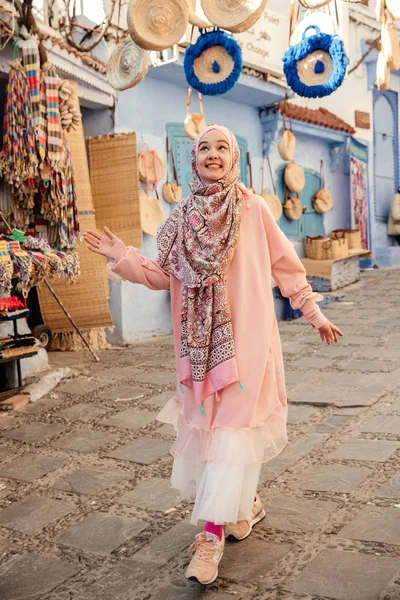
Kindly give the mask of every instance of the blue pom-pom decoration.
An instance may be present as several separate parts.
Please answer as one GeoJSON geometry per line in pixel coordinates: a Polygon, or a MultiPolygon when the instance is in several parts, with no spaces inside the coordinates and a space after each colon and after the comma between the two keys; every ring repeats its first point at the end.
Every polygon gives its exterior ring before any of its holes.
{"type": "MultiPolygon", "coordinates": [[[[191,45],[186,49],[184,57],[184,69],[186,78],[189,85],[204,95],[220,95],[225,93],[232,89],[239,78],[242,71],[242,53],[239,44],[229,35],[221,31],[217,30],[210,32],[202,33],[195,44],[191,45]],[[194,62],[204,51],[214,46],[222,46],[233,60],[233,66],[232,70],[226,78],[213,83],[209,83],[203,82],[199,79],[194,70],[194,62]]],[[[215,59],[210,65],[210,71],[216,74],[220,73],[222,67],[215,59]]]]}
{"type": "MultiPolygon", "coordinates": [[[[331,94],[341,85],[344,79],[349,61],[344,51],[343,42],[335,35],[321,33],[320,28],[311,24],[304,30],[301,42],[294,46],[290,46],[283,56],[283,68],[289,87],[300,96],[310,98],[323,97],[331,94]],[[332,62],[332,70],[326,82],[315,85],[308,85],[300,79],[298,72],[297,63],[305,58],[319,49],[328,53],[332,62]],[[310,36],[306,36],[306,32],[310,29],[314,29],[317,33],[310,36]]],[[[314,72],[321,75],[327,69],[323,61],[317,60],[314,66],[314,72]]]]}

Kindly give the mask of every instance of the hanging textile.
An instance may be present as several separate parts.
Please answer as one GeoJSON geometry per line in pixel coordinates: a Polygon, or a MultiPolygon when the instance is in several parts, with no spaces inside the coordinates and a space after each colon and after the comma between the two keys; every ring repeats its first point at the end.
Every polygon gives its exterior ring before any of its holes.
{"type": "Polygon", "coordinates": [[[25,70],[30,90],[31,106],[32,124],[34,128],[38,126],[40,121],[40,111],[39,88],[39,81],[40,61],[38,47],[38,41],[34,38],[28,38],[30,39],[20,41],[19,44],[22,50],[22,57],[25,70]]]}
{"type": "Polygon", "coordinates": [[[51,63],[47,62],[42,65],[40,85],[40,120],[38,133],[40,164],[47,162],[52,168],[56,167],[61,156],[62,144],[62,136],[61,123],[59,109],[58,84],[58,79],[55,67],[51,63]]]}

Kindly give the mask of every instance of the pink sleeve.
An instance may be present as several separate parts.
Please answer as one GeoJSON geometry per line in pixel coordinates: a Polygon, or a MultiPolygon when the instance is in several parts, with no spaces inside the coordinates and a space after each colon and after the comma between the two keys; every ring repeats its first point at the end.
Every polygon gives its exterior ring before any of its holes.
{"type": "Polygon", "coordinates": [[[126,247],[122,241],[119,241],[111,250],[106,257],[114,261],[110,269],[112,273],[117,275],[123,279],[135,283],[140,283],[153,290],[165,290],[170,288],[170,276],[165,270],[161,268],[157,261],[146,258],[140,255],[137,249],[132,247],[126,247]]]}
{"type": "Polygon", "coordinates": [[[267,238],[270,253],[272,274],[283,296],[289,298],[290,305],[294,310],[300,309],[307,321],[317,328],[321,327],[328,321],[322,313],[315,300],[322,300],[322,296],[313,292],[311,287],[306,278],[306,271],[293,246],[277,224],[267,204],[260,198],[261,211],[267,238]]]}

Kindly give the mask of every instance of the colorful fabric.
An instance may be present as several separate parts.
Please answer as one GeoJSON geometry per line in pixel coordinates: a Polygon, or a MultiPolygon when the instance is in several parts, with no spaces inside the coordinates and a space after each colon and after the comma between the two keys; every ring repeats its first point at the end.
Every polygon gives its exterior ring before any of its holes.
{"type": "Polygon", "coordinates": [[[40,111],[39,88],[39,77],[40,63],[38,47],[38,42],[33,38],[28,38],[30,39],[20,41],[19,44],[22,49],[22,54],[23,62],[30,90],[32,122],[33,127],[38,127],[40,120],[40,111]]]}
{"type": "Polygon", "coordinates": [[[190,185],[192,193],[175,208],[168,219],[160,226],[157,237],[158,260],[162,268],[166,268],[182,282],[181,329],[181,383],[193,389],[196,401],[200,405],[211,392],[217,391],[238,380],[233,332],[226,276],[234,254],[239,235],[243,193],[239,182],[240,166],[240,151],[234,135],[226,128],[214,125],[205,129],[194,142],[191,155],[193,179],[190,185]],[[231,166],[228,172],[217,182],[209,184],[203,183],[197,165],[198,144],[205,133],[216,128],[224,134],[230,146],[231,166]]]}
{"type": "Polygon", "coordinates": [[[62,148],[62,132],[59,108],[58,85],[58,77],[54,66],[47,61],[42,67],[40,86],[40,121],[38,133],[39,151],[41,162],[43,163],[47,160],[51,167],[55,167],[60,159],[62,148]]]}

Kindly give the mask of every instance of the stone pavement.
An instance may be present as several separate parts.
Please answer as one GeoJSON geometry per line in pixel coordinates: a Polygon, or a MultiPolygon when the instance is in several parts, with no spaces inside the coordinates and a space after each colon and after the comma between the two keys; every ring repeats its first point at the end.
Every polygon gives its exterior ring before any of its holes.
{"type": "Polygon", "coordinates": [[[186,550],[197,530],[189,524],[191,502],[177,498],[168,483],[173,458],[168,453],[174,437],[170,427],[155,421],[156,413],[174,393],[172,337],[152,338],[149,342],[102,352],[100,364],[93,363],[88,353],[53,353],[52,364],[68,364],[81,372],[79,377],[62,382],[49,396],[12,416],[0,415],[0,600],[166,600],[207,598],[211,600],[247,599],[266,600],[400,600],[400,317],[399,313],[400,271],[374,271],[363,274],[361,281],[343,291],[342,301],[326,307],[325,314],[344,330],[345,338],[335,347],[322,346],[317,333],[303,320],[280,323],[286,365],[289,400],[289,444],[280,457],[264,466],[259,490],[268,515],[245,542],[227,545],[218,580],[206,589],[184,579],[183,572],[189,558],[186,550]]]}

